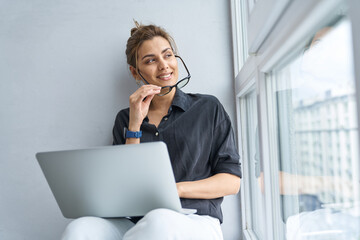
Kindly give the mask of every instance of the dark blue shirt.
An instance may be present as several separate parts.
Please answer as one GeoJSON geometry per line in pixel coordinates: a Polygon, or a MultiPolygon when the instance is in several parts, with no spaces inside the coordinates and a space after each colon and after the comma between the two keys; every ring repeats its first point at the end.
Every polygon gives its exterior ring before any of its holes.
{"type": "MultiPolygon", "coordinates": [[[[176,182],[201,180],[219,173],[229,173],[241,177],[239,157],[234,138],[234,133],[231,126],[231,122],[228,115],[218,99],[210,95],[192,94],[186,94],[177,88],[171,107],[163,118],[158,126],[149,123],[147,116],[144,120],[141,126],[142,136],[139,142],[164,141],[167,145],[176,182]]],[[[202,215],[208,215],[217,218],[222,222],[223,218],[220,206],[223,200],[223,197],[214,199],[180,199],[183,208],[188,208],[197,209],[197,214],[202,215]]],[[[129,120],[129,108],[120,111],[117,116],[115,121],[115,125],[113,130],[114,144],[125,144],[125,132],[128,126],[129,120]]]]}

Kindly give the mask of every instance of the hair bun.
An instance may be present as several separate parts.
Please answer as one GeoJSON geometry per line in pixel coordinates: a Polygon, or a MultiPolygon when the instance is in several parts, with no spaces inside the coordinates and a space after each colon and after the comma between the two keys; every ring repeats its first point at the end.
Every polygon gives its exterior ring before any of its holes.
{"type": "Polygon", "coordinates": [[[133,36],[133,34],[139,29],[135,27],[131,29],[131,36],[133,36]]]}

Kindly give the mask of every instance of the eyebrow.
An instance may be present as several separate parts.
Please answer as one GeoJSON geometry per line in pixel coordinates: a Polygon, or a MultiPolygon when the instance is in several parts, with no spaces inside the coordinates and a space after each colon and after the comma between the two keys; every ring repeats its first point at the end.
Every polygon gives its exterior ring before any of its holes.
{"type": "MultiPolygon", "coordinates": [[[[142,59],[142,60],[147,57],[153,57],[156,55],[154,54],[147,54],[149,55],[145,55],[142,59]]],[[[171,49],[172,48],[167,48],[163,50],[162,50],[161,54],[162,52],[162,54],[171,49]]]]}

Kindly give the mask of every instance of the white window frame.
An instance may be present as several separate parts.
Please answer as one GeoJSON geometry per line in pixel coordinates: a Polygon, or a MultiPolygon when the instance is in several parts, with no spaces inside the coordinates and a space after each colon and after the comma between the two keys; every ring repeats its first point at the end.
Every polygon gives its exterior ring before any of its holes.
{"type": "MultiPolygon", "coordinates": [[[[320,27],[325,25],[333,16],[334,12],[339,11],[339,7],[346,3],[349,7],[348,16],[352,25],[354,66],[360,66],[360,14],[360,0],[320,0],[316,1],[310,0],[281,0],[279,4],[274,4],[274,0],[259,0],[255,5],[253,11],[249,15],[249,20],[247,24],[248,30],[246,34],[249,42],[249,50],[252,54],[241,67],[240,65],[235,66],[235,94],[236,98],[239,139],[241,139],[241,107],[238,101],[251,87],[255,86],[257,95],[260,153],[264,166],[266,233],[267,239],[283,239],[284,225],[282,221],[280,207],[278,171],[279,167],[277,147],[276,130],[271,127],[276,126],[274,119],[276,113],[268,110],[272,105],[271,101],[272,97],[267,95],[266,76],[282,58],[290,56],[303,41],[320,27]],[[270,15],[259,16],[262,18],[255,23],[255,18],[266,9],[270,15]],[[269,23],[265,26],[260,24],[269,23]],[[266,21],[267,17],[271,20],[266,21]]],[[[360,68],[355,67],[356,95],[358,126],[360,118],[360,68]]],[[[245,224],[249,217],[246,212],[250,209],[242,209],[242,215],[244,235],[244,240],[256,239],[245,224]]],[[[234,59],[234,63],[238,64],[241,58],[244,53],[238,52],[234,59]]],[[[246,193],[242,190],[241,195],[243,207],[246,200],[246,193]]],[[[240,43],[238,34],[236,39],[233,46],[240,43]]],[[[243,149],[240,143],[244,141],[239,140],[239,149],[243,149]]],[[[242,184],[246,183],[246,179],[242,178],[242,184]]],[[[237,0],[231,0],[233,6],[237,0]]],[[[238,17],[231,20],[239,19],[238,17]]],[[[244,158],[243,151],[241,154],[244,158]]],[[[358,171],[360,172],[360,165],[358,171]]]]}
{"type": "Polygon", "coordinates": [[[247,44],[246,25],[247,21],[246,0],[230,0],[231,8],[232,29],[233,43],[233,50],[234,72],[234,78],[238,74],[240,70],[245,63],[248,55],[247,44]]]}
{"type": "MultiPolygon", "coordinates": [[[[243,110],[241,106],[241,98],[254,89],[256,90],[257,100],[257,109],[260,106],[259,101],[266,101],[265,99],[261,99],[259,95],[266,96],[265,91],[266,91],[265,86],[258,85],[260,84],[259,78],[261,77],[256,70],[256,58],[252,56],[248,58],[248,59],[238,75],[235,81],[236,103],[238,126],[239,146],[242,162],[244,166],[243,171],[241,194],[241,200],[242,206],[248,206],[250,192],[249,191],[249,182],[246,176],[248,176],[247,165],[246,139],[243,139],[242,129],[241,125],[246,122],[243,115],[243,110]]],[[[270,166],[269,161],[263,162],[264,172],[265,209],[265,222],[272,222],[272,206],[273,204],[270,181],[275,181],[271,179],[269,174],[268,174],[270,166]]],[[[242,221],[243,237],[246,239],[258,239],[251,226],[251,210],[246,207],[242,209],[242,221]]],[[[261,122],[267,122],[260,120],[267,116],[260,115],[261,112],[267,112],[265,107],[264,110],[257,113],[258,114],[259,137],[259,148],[268,151],[269,147],[266,145],[263,146],[261,134],[261,128],[265,128],[259,124],[261,122]]],[[[273,230],[272,225],[266,224],[265,231],[265,236],[273,236],[273,230]]],[[[261,151],[260,158],[264,151],[261,151]]]]}
{"type": "MultiPolygon", "coordinates": [[[[360,44],[356,44],[360,42],[360,17],[359,13],[360,9],[360,1],[356,0],[350,0],[349,3],[350,7],[349,12],[349,17],[351,21],[352,27],[352,32],[354,49],[353,53],[354,57],[354,66],[359,66],[360,62],[360,44]]],[[[354,68],[355,72],[355,78],[356,94],[357,112],[358,126],[360,126],[359,121],[360,123],[360,68],[356,67],[354,68]]],[[[360,139],[360,130],[359,133],[358,139],[360,139]]],[[[359,173],[360,171],[360,163],[359,165],[359,173]]]]}
{"type": "Polygon", "coordinates": [[[252,30],[248,32],[249,52],[252,53],[256,53],[271,31],[271,30],[287,6],[292,0],[260,0],[256,2],[254,7],[250,13],[247,7],[247,14],[248,16],[247,27],[252,30]]]}
{"type": "Polygon", "coordinates": [[[242,149],[242,157],[241,155],[242,163],[243,174],[242,181],[241,194],[241,198],[242,206],[244,206],[242,217],[242,227],[244,235],[249,239],[256,239],[256,235],[252,230],[251,211],[249,211],[250,207],[250,190],[249,171],[249,167],[248,165],[249,161],[248,156],[249,156],[248,152],[249,146],[248,142],[245,137],[246,133],[242,134],[242,130],[246,128],[246,122],[247,124],[246,115],[246,100],[243,99],[247,94],[255,89],[255,80],[256,79],[252,78],[238,95],[236,103],[237,107],[236,107],[238,115],[238,127],[238,135],[241,140],[241,145],[238,147],[242,149]]]}

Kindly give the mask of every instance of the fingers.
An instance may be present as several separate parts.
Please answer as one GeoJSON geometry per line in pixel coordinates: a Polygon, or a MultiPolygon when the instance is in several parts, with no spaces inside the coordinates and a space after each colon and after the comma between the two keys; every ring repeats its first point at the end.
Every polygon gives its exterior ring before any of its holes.
{"type": "Polygon", "coordinates": [[[153,85],[144,85],[135,91],[130,97],[130,104],[133,103],[139,103],[149,96],[150,98],[151,94],[153,96],[160,93],[161,87],[153,85]]]}
{"type": "MultiPolygon", "coordinates": [[[[148,95],[143,101],[143,103],[149,106],[150,104],[150,103],[155,95],[155,94],[151,95],[148,95]]],[[[160,94],[160,91],[159,92],[160,94]]]]}
{"type": "Polygon", "coordinates": [[[130,109],[129,124],[129,128],[131,124],[131,126],[137,129],[141,127],[140,126],[144,118],[147,116],[149,109],[150,104],[152,100],[155,95],[160,93],[161,89],[162,88],[154,85],[144,85],[137,90],[129,97],[130,109]]]}

